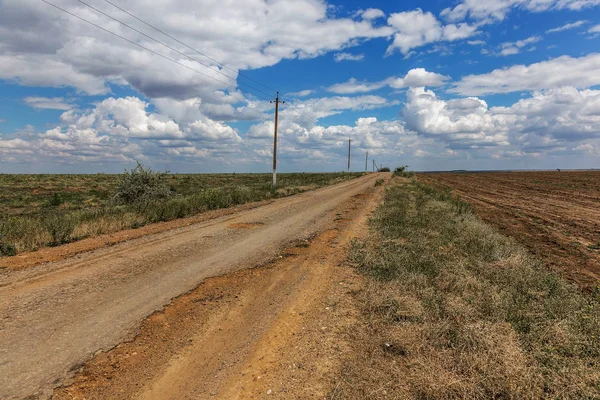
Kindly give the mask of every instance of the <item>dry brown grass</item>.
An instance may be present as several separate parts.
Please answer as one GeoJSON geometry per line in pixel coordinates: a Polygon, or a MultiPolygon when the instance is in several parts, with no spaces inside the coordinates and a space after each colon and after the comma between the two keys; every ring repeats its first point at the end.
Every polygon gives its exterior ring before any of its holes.
{"type": "Polygon", "coordinates": [[[503,236],[474,216],[467,205],[447,194],[407,180],[396,180],[396,184],[387,189],[385,201],[374,216],[372,233],[365,243],[355,243],[350,259],[368,279],[365,289],[355,295],[362,311],[362,323],[347,332],[354,351],[347,358],[339,385],[329,396],[333,399],[528,399],[551,398],[569,399],[600,398],[600,297],[598,292],[589,295],[539,267],[539,263],[514,241],[503,236]]]}

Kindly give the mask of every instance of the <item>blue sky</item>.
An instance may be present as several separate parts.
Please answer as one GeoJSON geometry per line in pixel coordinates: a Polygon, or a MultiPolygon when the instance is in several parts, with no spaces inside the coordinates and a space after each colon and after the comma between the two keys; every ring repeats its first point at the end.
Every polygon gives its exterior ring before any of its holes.
{"type": "Polygon", "coordinates": [[[600,153],[600,0],[518,0],[402,2],[374,1],[325,2],[320,0],[228,1],[161,0],[150,9],[142,0],[125,0],[113,2],[131,14],[127,15],[104,0],[85,0],[91,6],[171,46],[171,50],[75,0],[48,0],[57,6],[189,67],[178,65],[87,24],[39,0],[0,0],[0,173],[118,172],[140,161],[155,168],[181,172],[269,172],[272,164],[273,106],[268,101],[278,89],[286,103],[280,114],[279,171],[337,171],[345,169],[347,139],[353,139],[353,170],[363,170],[365,151],[379,163],[391,167],[408,163],[413,170],[598,168],[600,153]],[[131,17],[135,15],[179,40],[167,37],[131,17]],[[190,49],[196,49],[213,59],[206,58],[190,49]]]}

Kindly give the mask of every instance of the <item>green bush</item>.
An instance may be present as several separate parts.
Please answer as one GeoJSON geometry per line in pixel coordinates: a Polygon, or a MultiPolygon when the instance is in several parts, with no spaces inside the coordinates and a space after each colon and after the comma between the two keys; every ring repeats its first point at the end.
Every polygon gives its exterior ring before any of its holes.
{"type": "Polygon", "coordinates": [[[129,171],[125,170],[118,181],[113,199],[114,203],[118,205],[128,205],[133,206],[139,209],[145,209],[150,203],[167,199],[174,194],[170,189],[167,182],[168,176],[168,172],[156,172],[149,168],[145,168],[141,163],[137,162],[137,166],[129,171]]]}
{"type": "Polygon", "coordinates": [[[48,205],[52,207],[57,207],[61,205],[64,201],[62,197],[59,193],[55,192],[50,200],[48,201],[48,205]]]}
{"type": "Polygon", "coordinates": [[[398,167],[394,170],[393,175],[394,176],[406,177],[409,178],[414,176],[414,173],[412,172],[407,171],[408,165],[404,165],[398,167]]]}
{"type": "Polygon", "coordinates": [[[405,172],[406,168],[408,168],[408,165],[404,165],[402,166],[396,167],[394,171],[394,175],[400,175],[405,172]]]}
{"type": "Polygon", "coordinates": [[[42,222],[44,227],[51,237],[50,245],[55,246],[69,242],[72,234],[77,225],[77,221],[74,215],[68,214],[62,215],[48,215],[43,218],[42,222]]]}
{"type": "Polygon", "coordinates": [[[16,249],[14,245],[10,243],[8,243],[0,242],[0,256],[15,256],[16,254],[16,249]]]}
{"type": "Polygon", "coordinates": [[[390,172],[390,168],[386,167],[382,167],[384,168],[381,168],[377,171],[382,172],[390,172]]]}

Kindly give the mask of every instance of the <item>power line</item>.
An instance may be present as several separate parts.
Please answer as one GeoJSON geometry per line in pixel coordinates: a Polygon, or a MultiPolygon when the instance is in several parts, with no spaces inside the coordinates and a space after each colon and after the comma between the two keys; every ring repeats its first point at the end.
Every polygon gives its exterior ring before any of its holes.
{"type": "Polygon", "coordinates": [[[313,127],[316,125],[313,121],[314,117],[306,113],[298,107],[292,103],[287,104],[298,112],[298,116],[303,120],[313,127]]]}
{"type": "Polygon", "coordinates": [[[209,56],[190,46],[169,34],[165,32],[151,24],[138,17],[132,13],[124,9],[119,6],[108,0],[104,0],[108,3],[130,16],[157,31],[168,37],[189,49],[216,63],[224,68],[236,73],[243,77],[252,81],[264,87],[273,91],[277,90],[250,77],[245,74],[243,74],[238,70],[231,68],[209,56]]]}
{"type": "MultiPolygon", "coordinates": [[[[218,65],[235,72],[242,76],[255,82],[264,87],[274,90],[268,86],[245,75],[240,72],[225,65],[190,46],[169,34],[150,24],[133,14],[108,0],[104,0],[123,12],[155,30],[172,39],[195,52],[213,61],[218,65]]],[[[188,58],[191,58],[189,56],[176,50],[160,41],[142,32],[90,5],[81,0],[77,0],[81,3],[110,18],[164,46],[188,58]]],[[[299,114],[303,115],[306,118],[300,118],[305,122],[309,124],[311,128],[315,126],[315,122],[312,122],[312,117],[307,114],[293,104],[288,104],[293,108],[297,110],[299,114]]],[[[271,95],[259,89],[242,82],[238,82],[239,84],[247,86],[267,96],[271,95]]],[[[236,79],[224,73],[217,69],[215,71],[234,80],[236,79]]],[[[199,61],[192,59],[207,67],[213,69],[199,61]]]]}
{"type": "Polygon", "coordinates": [[[258,92],[262,93],[267,96],[270,96],[270,94],[243,82],[237,82],[236,78],[231,76],[224,73],[218,69],[204,63],[168,45],[167,44],[144,33],[122,21],[104,12],[81,0],[77,0],[78,2],[111,19],[130,29],[159,44],[177,53],[210,69],[234,81],[239,84],[244,85],[258,92]]]}
{"type": "MultiPolygon", "coordinates": [[[[138,47],[162,58],[172,62],[208,78],[228,86],[232,86],[231,83],[218,79],[194,68],[184,64],[176,60],[151,49],[105,28],[71,12],[61,7],[46,0],[40,0],[43,2],[67,14],[110,34],[138,47]]],[[[315,126],[316,126],[311,117],[293,104],[289,104],[292,108],[296,109],[299,113],[298,117],[302,120],[310,125],[310,129],[315,126]]],[[[253,93],[256,96],[265,100],[263,96],[253,93]]],[[[178,50],[173,50],[181,54],[178,50]]],[[[182,54],[187,57],[190,58],[188,55],[182,54]]],[[[164,46],[168,47],[170,46],[166,45],[164,46]]],[[[265,99],[269,101],[271,99],[265,99]]],[[[156,41],[160,43],[157,39],[156,41]]]]}
{"type": "MultiPolygon", "coordinates": [[[[309,125],[308,129],[312,129],[315,125],[315,124],[312,120],[312,118],[308,118],[299,113],[289,115],[292,117],[295,117],[309,125]]],[[[291,114],[295,111],[300,111],[298,108],[291,104],[287,104],[296,110],[290,110],[290,108],[288,108],[288,110],[291,114]]]]}
{"type": "Polygon", "coordinates": [[[116,33],[102,27],[98,25],[64,9],[46,0],[41,0],[41,1],[62,11],[76,18],[100,29],[110,34],[126,41],[145,50],[186,68],[209,78],[226,85],[231,86],[231,83],[225,82],[204,73],[200,71],[162,54],[148,48],[140,44],[126,38],[116,33]]]}
{"type": "MultiPolygon", "coordinates": [[[[109,0],[105,0],[105,1],[121,11],[142,23],[168,37],[189,49],[214,62],[224,68],[234,72],[241,76],[254,82],[268,89],[275,91],[273,88],[258,81],[235,69],[231,68],[224,64],[192,47],[173,36],[167,33],[114,3],[109,0]]],[[[288,104],[293,108],[294,108],[307,119],[301,118],[313,127],[316,125],[312,121],[312,117],[307,114],[293,104],[288,104]]],[[[150,38],[166,46],[165,44],[137,30],[109,15],[88,5],[88,6],[116,21],[140,33],[145,36],[150,38]]],[[[270,97],[271,95],[242,82],[238,82],[252,88],[270,97]]],[[[233,78],[217,70],[220,73],[233,79],[233,78]]],[[[87,5],[81,0],[77,0],[80,2],[87,5]]],[[[182,54],[168,46],[167,47],[182,54]]],[[[201,65],[206,65],[198,61],[201,65]]],[[[190,57],[184,54],[183,55],[189,58],[190,57]]]]}

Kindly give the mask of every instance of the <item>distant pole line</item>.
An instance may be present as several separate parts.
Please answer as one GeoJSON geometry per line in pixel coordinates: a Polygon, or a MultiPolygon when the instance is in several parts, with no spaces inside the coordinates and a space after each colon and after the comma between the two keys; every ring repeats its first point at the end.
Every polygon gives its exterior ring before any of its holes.
{"type": "Polygon", "coordinates": [[[368,169],[368,151],[366,152],[365,165],[365,171],[369,170],[368,169]]]}

